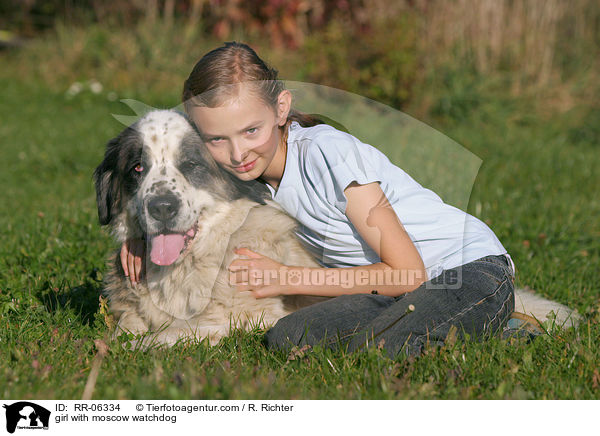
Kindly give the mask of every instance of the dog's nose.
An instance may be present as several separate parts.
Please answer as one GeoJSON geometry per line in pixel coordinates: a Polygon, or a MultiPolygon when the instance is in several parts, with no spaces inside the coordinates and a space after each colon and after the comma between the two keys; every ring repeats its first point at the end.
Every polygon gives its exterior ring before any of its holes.
{"type": "Polygon", "coordinates": [[[152,198],[148,203],[148,211],[151,216],[158,221],[166,222],[174,217],[178,212],[180,205],[178,198],[172,194],[166,194],[152,198]]]}

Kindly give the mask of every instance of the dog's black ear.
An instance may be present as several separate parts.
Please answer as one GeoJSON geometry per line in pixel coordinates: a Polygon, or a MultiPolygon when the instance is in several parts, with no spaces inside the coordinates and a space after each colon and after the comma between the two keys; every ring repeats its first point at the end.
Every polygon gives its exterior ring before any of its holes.
{"type": "Polygon", "coordinates": [[[265,200],[272,198],[269,190],[264,184],[257,181],[258,180],[242,181],[240,180],[232,174],[225,170],[221,170],[233,190],[233,199],[244,197],[263,205],[266,204],[265,200]]]}
{"type": "Polygon", "coordinates": [[[118,166],[120,136],[113,139],[107,144],[105,156],[103,161],[96,169],[93,176],[95,184],[99,221],[101,225],[106,225],[110,223],[113,217],[120,212],[121,195],[119,185],[117,180],[118,166]]]}

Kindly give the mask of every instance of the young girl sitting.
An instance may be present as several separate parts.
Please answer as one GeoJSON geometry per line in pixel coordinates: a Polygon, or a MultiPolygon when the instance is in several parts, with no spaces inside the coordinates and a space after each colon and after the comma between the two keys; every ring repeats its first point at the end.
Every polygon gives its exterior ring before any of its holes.
{"type": "MultiPolygon", "coordinates": [[[[183,99],[186,111],[202,135],[205,145],[217,163],[243,181],[257,180],[267,187],[274,201],[299,222],[297,236],[323,267],[307,269],[300,266],[285,265],[242,246],[236,250],[243,257],[230,264],[232,282],[239,291],[251,291],[256,298],[293,294],[305,294],[336,297],[297,311],[279,320],[264,336],[268,347],[276,349],[319,344],[334,348],[342,346],[352,351],[371,345],[382,346],[390,358],[400,353],[419,354],[427,343],[443,343],[453,325],[459,333],[478,337],[498,329],[514,310],[514,264],[496,236],[483,222],[444,202],[433,192],[421,186],[377,149],[312,117],[292,110],[292,95],[277,78],[277,71],[267,66],[249,46],[238,43],[228,43],[205,55],[195,66],[184,86],[183,99]],[[274,271],[280,272],[276,280],[260,280],[274,271]],[[326,273],[327,281],[310,279],[326,273]]],[[[134,282],[139,280],[143,250],[142,241],[130,241],[122,246],[121,258],[126,275],[134,282]]]]}

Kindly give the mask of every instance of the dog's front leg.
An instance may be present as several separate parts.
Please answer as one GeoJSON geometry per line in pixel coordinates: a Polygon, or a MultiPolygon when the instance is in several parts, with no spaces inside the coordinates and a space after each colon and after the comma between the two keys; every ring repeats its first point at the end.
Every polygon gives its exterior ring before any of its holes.
{"type": "Polygon", "coordinates": [[[185,341],[187,340],[200,342],[205,339],[208,339],[211,346],[217,345],[221,338],[227,335],[229,330],[224,326],[212,326],[178,327],[168,326],[165,328],[160,329],[152,335],[156,343],[171,346],[181,340],[185,341]]]}
{"type": "Polygon", "coordinates": [[[145,321],[136,313],[132,311],[127,311],[122,313],[115,328],[112,335],[112,339],[115,340],[124,333],[130,333],[136,336],[136,337],[123,343],[124,348],[132,348],[134,349],[140,347],[147,348],[148,337],[144,338],[144,335],[148,334],[149,328],[145,321]]]}

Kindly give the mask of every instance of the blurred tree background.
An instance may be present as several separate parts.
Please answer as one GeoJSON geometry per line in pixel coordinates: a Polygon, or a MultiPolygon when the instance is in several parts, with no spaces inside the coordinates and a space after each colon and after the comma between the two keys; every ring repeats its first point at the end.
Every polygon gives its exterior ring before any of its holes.
{"type": "Polygon", "coordinates": [[[598,90],[600,5],[594,0],[363,0],[275,0],[253,1],[231,0],[1,0],[0,5],[0,29],[8,40],[18,41],[9,52],[0,55],[19,71],[19,77],[34,78],[57,90],[67,90],[72,84],[92,81],[121,96],[178,95],[183,80],[202,54],[228,40],[243,40],[256,48],[261,56],[280,69],[282,78],[323,84],[354,92],[410,112],[418,117],[439,116],[461,117],[481,104],[482,96],[491,91],[510,97],[532,96],[542,110],[567,111],[585,101],[588,107],[598,90]]]}

